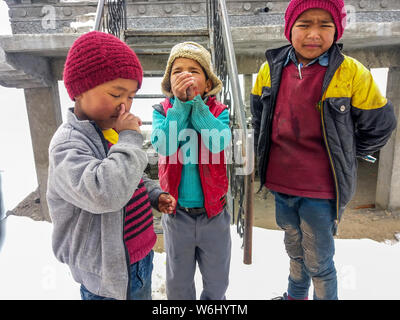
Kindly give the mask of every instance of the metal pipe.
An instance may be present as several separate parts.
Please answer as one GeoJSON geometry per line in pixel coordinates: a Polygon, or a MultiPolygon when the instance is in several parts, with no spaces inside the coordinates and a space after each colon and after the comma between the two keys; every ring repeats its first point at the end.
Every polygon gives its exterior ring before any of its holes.
{"type": "Polygon", "coordinates": [[[242,107],[243,103],[242,98],[240,94],[240,88],[237,67],[236,59],[234,51],[233,42],[230,30],[231,30],[227,12],[226,4],[224,0],[219,0],[218,2],[220,7],[222,27],[224,44],[227,49],[226,53],[228,61],[227,65],[233,90],[232,91],[235,109],[237,113],[240,127],[243,131],[243,142],[247,136],[247,128],[244,111],[242,107]]]}
{"type": "Polygon", "coordinates": [[[252,235],[254,216],[254,209],[253,205],[254,201],[254,169],[251,174],[245,176],[245,214],[243,242],[244,246],[244,251],[243,260],[244,264],[252,264],[252,235]]]}
{"type": "Polygon", "coordinates": [[[104,8],[105,4],[105,0],[99,0],[98,3],[97,9],[96,10],[96,14],[94,28],[93,30],[97,31],[101,31],[101,26],[103,18],[104,8]]]}
{"type": "MultiPolygon", "coordinates": [[[[239,127],[242,131],[242,143],[241,145],[242,155],[246,161],[244,165],[253,169],[252,162],[254,155],[248,152],[247,146],[248,140],[248,132],[243,105],[242,97],[240,93],[240,88],[236,61],[228,16],[225,0],[219,0],[218,2],[220,10],[219,11],[221,20],[224,45],[227,58],[228,73],[232,86],[232,91],[234,106],[238,120],[239,127]]],[[[244,177],[245,183],[245,208],[244,212],[245,216],[244,237],[244,264],[252,264],[252,239],[253,217],[253,206],[254,198],[253,194],[254,176],[254,169],[244,177]]],[[[246,170],[241,172],[241,174],[245,174],[246,170]]]]}

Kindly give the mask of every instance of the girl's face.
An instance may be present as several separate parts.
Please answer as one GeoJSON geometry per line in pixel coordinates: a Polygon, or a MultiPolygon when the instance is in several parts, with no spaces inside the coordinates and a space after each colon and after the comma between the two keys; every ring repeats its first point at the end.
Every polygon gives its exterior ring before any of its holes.
{"type": "Polygon", "coordinates": [[[187,58],[176,58],[173,63],[171,70],[171,75],[170,77],[171,87],[175,87],[176,82],[178,75],[184,72],[190,73],[194,79],[193,86],[197,92],[199,94],[203,97],[205,93],[209,92],[212,88],[212,81],[206,77],[206,75],[203,69],[199,63],[195,60],[187,58]]]}
{"type": "Polygon", "coordinates": [[[121,104],[125,104],[126,112],[129,112],[131,108],[133,98],[137,91],[138,81],[136,80],[119,78],[99,85],[75,97],[75,105],[74,112],[80,120],[93,120],[102,130],[113,128],[121,107],[121,104]]]}
{"type": "Polygon", "coordinates": [[[309,9],[301,14],[293,25],[291,32],[291,36],[292,44],[295,50],[298,61],[304,64],[307,64],[328,50],[333,45],[336,30],[334,22],[330,13],[327,11],[320,9],[309,9]]]}

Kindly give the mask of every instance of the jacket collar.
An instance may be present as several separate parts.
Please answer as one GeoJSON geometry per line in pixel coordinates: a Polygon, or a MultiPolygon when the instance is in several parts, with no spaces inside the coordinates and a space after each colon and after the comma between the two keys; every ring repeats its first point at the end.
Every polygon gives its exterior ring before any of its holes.
{"type": "MultiPolygon", "coordinates": [[[[281,73],[285,62],[289,54],[293,47],[292,45],[287,45],[279,48],[267,50],[265,54],[270,67],[271,83],[272,87],[278,88],[281,77],[281,73]]],[[[344,60],[344,56],[341,52],[343,45],[341,44],[334,43],[328,51],[329,57],[329,63],[324,79],[323,83],[322,94],[325,92],[333,76],[337,70],[344,60]]]]}
{"type": "Polygon", "coordinates": [[[285,62],[286,59],[290,51],[293,47],[292,45],[288,45],[283,47],[272,49],[270,49],[265,52],[265,55],[270,65],[276,64],[280,62],[285,62]]]}
{"type": "MultiPolygon", "coordinates": [[[[285,63],[286,60],[292,50],[294,49],[292,45],[286,45],[286,46],[278,48],[266,50],[265,55],[268,61],[272,64],[276,64],[281,62],[285,63]]],[[[343,60],[343,55],[341,51],[343,48],[343,44],[334,43],[328,51],[329,57],[329,62],[333,61],[330,59],[337,59],[341,55],[343,60]]]]}
{"type": "Polygon", "coordinates": [[[329,65],[325,75],[322,90],[322,96],[328,87],[330,82],[336,71],[344,61],[344,56],[341,51],[344,45],[340,44],[334,43],[329,50],[329,65]]]}
{"type": "MultiPolygon", "coordinates": [[[[329,64],[329,51],[326,51],[318,57],[314,59],[305,66],[310,66],[318,62],[321,66],[327,67],[329,64]]],[[[295,52],[294,48],[292,48],[289,52],[289,53],[285,62],[283,66],[286,67],[289,63],[291,60],[295,65],[297,68],[299,65],[295,52]]],[[[300,63],[300,64],[303,68],[303,64],[300,63]]]]}
{"type": "Polygon", "coordinates": [[[102,147],[107,155],[108,151],[108,144],[105,139],[101,129],[93,120],[82,120],[78,119],[74,112],[74,108],[69,108],[67,114],[67,120],[66,122],[70,125],[76,130],[83,133],[87,137],[94,143],[96,144],[98,148],[102,147]],[[100,142],[99,139],[97,139],[100,138],[100,142]]]}

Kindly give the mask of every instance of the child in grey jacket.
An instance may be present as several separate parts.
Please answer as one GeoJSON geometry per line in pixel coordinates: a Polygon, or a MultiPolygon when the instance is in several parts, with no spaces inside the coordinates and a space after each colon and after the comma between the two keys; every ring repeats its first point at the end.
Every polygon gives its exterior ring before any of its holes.
{"type": "Polygon", "coordinates": [[[151,299],[152,249],[156,241],[151,206],[165,213],[171,213],[176,200],[143,174],[148,161],[146,154],[142,149],[143,138],[140,131],[141,120],[129,112],[132,104],[132,99],[141,85],[143,74],[142,68],[136,55],[126,44],[110,34],[94,31],[83,35],[76,40],[69,51],[64,70],[64,82],[69,95],[76,105],[68,111],[66,123],[60,126],[52,138],[49,148],[49,171],[47,200],[53,225],[53,250],[58,260],[69,265],[74,280],[81,284],[81,299],[151,299]]]}

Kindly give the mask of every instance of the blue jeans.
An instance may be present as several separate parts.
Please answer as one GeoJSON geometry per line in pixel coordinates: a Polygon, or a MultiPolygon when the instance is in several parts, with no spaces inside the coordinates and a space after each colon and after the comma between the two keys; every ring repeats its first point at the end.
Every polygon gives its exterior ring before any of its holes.
{"type": "Polygon", "coordinates": [[[315,199],[288,195],[275,192],[271,192],[275,195],[276,215],[276,222],[285,232],[284,241],[286,250],[290,258],[290,270],[288,290],[288,295],[295,299],[307,299],[311,279],[313,280],[314,292],[313,296],[314,300],[337,300],[337,276],[333,258],[335,251],[333,234],[336,211],[335,200],[315,199]]]}
{"type": "MultiPolygon", "coordinates": [[[[154,253],[152,249],[146,257],[130,266],[130,293],[129,300],[152,300],[152,295],[151,284],[153,265],[153,259],[154,253]]],[[[89,292],[82,284],[80,290],[82,300],[114,300],[116,299],[96,295],[90,292],[89,292]]]]}

